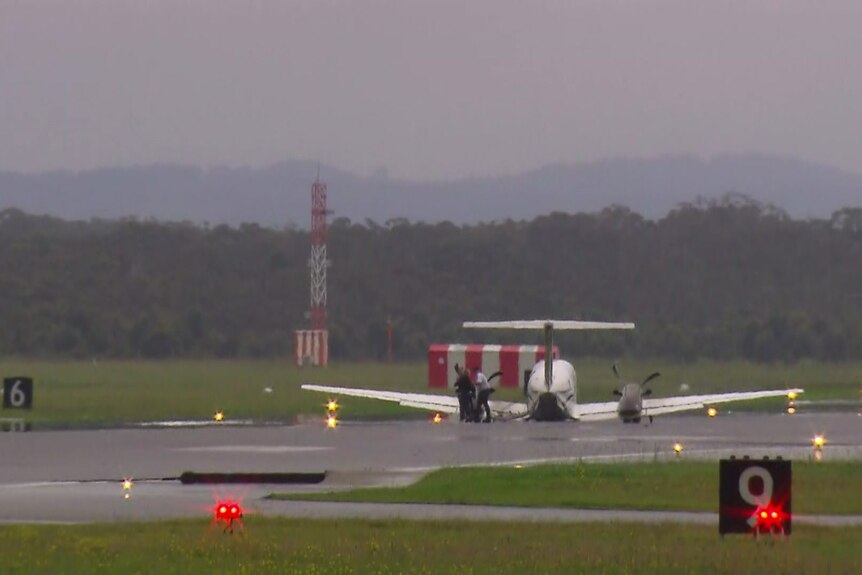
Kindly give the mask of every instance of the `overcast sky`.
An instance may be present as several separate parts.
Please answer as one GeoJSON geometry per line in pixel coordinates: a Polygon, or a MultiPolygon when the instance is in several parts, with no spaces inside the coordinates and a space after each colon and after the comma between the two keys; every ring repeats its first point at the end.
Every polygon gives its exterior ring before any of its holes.
{"type": "Polygon", "coordinates": [[[797,157],[862,173],[862,8],[860,0],[650,0],[326,1],[183,0],[169,1],[0,0],[0,169],[22,171],[170,162],[209,166],[266,165],[286,159],[314,159],[363,174],[386,168],[390,176],[418,180],[512,173],[554,162],[581,162],[619,156],[651,157],[668,154],[710,155],[751,151],[797,157]]]}

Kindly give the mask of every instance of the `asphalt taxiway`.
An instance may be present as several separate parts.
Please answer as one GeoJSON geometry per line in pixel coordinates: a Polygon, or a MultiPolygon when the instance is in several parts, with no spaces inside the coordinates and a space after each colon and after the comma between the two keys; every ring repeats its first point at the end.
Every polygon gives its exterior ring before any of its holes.
{"type": "Polygon", "coordinates": [[[219,497],[239,498],[250,513],[297,516],[360,516],[518,518],[522,515],[547,520],[564,520],[715,521],[711,514],[677,514],[638,512],[589,512],[574,510],[534,510],[448,506],[386,506],[268,501],[261,498],[272,491],[321,490],[366,485],[394,485],[412,482],[428,471],[442,466],[531,464],[546,461],[652,460],[674,458],[673,443],[683,444],[682,457],[716,459],[726,456],[783,457],[796,460],[812,458],[811,438],[816,434],[826,435],[825,459],[862,458],[862,419],[854,411],[804,414],[724,414],[714,418],[690,415],[659,417],[653,425],[626,425],[616,421],[589,423],[553,423],[513,422],[486,424],[412,422],[344,423],[332,431],[319,422],[280,427],[220,426],[71,431],[38,431],[0,434],[0,522],[43,521],[67,522],[143,520],[205,516],[219,497]],[[175,479],[183,472],[328,472],[326,481],[316,485],[182,485],[175,479]],[[121,485],[123,478],[135,478],[128,499],[121,485]]]}

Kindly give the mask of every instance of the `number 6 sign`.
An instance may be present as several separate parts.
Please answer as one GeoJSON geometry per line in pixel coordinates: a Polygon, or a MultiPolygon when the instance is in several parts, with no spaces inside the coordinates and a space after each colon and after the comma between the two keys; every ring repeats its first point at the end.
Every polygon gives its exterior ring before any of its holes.
{"type": "Polygon", "coordinates": [[[33,383],[32,378],[26,377],[12,377],[3,379],[3,408],[29,409],[32,407],[33,395],[33,383]]]}
{"type": "Polygon", "coordinates": [[[772,533],[790,535],[792,526],[791,503],[791,489],[792,475],[791,462],[782,460],[755,460],[747,459],[720,460],[719,511],[719,532],[723,535],[727,533],[772,533]]]}

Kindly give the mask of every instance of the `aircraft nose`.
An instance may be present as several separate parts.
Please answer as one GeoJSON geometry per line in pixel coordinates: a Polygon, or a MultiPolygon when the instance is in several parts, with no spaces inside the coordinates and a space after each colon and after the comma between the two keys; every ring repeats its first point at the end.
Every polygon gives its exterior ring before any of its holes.
{"type": "Polygon", "coordinates": [[[552,393],[543,393],[539,398],[533,416],[534,419],[540,421],[554,421],[564,419],[565,415],[556,395],[552,393]]]}
{"type": "Polygon", "coordinates": [[[639,386],[630,384],[625,386],[619,402],[618,412],[622,415],[628,415],[640,411],[640,401],[641,395],[639,386]]]}

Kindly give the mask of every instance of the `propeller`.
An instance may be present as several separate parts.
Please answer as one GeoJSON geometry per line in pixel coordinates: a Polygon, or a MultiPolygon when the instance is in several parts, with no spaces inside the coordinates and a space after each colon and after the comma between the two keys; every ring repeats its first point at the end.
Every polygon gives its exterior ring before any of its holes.
{"type": "MultiPolygon", "coordinates": [[[[649,382],[660,376],[660,372],[654,372],[649,375],[639,384],[642,391],[641,395],[645,397],[651,395],[652,391],[651,389],[647,389],[646,386],[649,382]]],[[[612,363],[612,369],[618,381],[622,378],[620,372],[617,362],[612,363]]],[[[622,393],[619,388],[613,390],[613,395],[617,397],[621,397],[622,393]]]]}
{"type": "Polygon", "coordinates": [[[646,384],[656,378],[660,376],[660,372],[654,372],[648,376],[643,381],[640,385],[643,390],[642,396],[646,396],[652,393],[651,389],[645,389],[646,384]]]}

